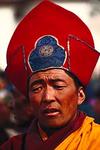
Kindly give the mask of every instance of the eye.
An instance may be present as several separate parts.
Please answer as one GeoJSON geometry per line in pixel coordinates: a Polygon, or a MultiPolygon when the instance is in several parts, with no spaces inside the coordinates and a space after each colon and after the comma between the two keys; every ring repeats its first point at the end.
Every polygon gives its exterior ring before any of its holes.
{"type": "Polygon", "coordinates": [[[65,88],[65,86],[57,85],[52,86],[55,88],[53,89],[61,90],[65,88]]]}
{"type": "Polygon", "coordinates": [[[32,91],[34,93],[38,93],[42,90],[42,86],[41,86],[34,88],[33,86],[32,91]]]}

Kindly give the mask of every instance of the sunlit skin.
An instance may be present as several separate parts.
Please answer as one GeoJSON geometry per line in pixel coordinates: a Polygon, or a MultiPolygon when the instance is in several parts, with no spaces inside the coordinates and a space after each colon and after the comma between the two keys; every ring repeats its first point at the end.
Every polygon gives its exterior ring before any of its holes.
{"type": "Polygon", "coordinates": [[[85,97],[83,90],[83,89],[81,86],[78,90],[76,87],[73,79],[68,75],[67,75],[65,71],[61,69],[49,69],[51,70],[41,71],[36,73],[31,76],[29,83],[29,98],[31,103],[32,103],[34,110],[34,114],[38,120],[41,127],[48,128],[57,128],[62,127],[66,125],[76,116],[77,110],[77,105],[81,104],[84,101],[85,97]]]}

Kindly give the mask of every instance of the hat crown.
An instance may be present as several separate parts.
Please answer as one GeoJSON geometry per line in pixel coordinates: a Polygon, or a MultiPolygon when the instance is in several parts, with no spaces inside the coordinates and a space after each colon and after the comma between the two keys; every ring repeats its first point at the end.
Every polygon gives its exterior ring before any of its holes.
{"type": "Polygon", "coordinates": [[[93,39],[91,33],[88,28],[83,22],[80,18],[73,13],[47,0],[46,0],[44,1],[43,1],[37,6],[31,10],[20,23],[14,33],[9,44],[7,52],[7,65],[6,72],[9,78],[21,92],[25,94],[27,90],[27,79],[33,72],[52,67],[63,67],[67,69],[70,68],[70,72],[71,70],[81,81],[84,85],[87,85],[90,79],[92,73],[97,61],[99,56],[98,52],[94,50],[94,44],[93,39]],[[77,38],[69,38],[71,33],[72,36],[77,38]]]}

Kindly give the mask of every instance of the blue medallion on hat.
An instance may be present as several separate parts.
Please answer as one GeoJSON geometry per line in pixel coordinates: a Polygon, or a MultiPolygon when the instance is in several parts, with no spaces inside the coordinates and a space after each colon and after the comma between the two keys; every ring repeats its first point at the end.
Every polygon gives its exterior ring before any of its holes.
{"type": "Polygon", "coordinates": [[[58,43],[56,38],[52,36],[44,36],[38,39],[40,40],[37,40],[35,50],[34,48],[30,54],[29,58],[29,62],[31,69],[33,72],[36,71],[42,70],[50,67],[59,67],[63,66],[63,65],[65,58],[65,51],[58,43]]]}

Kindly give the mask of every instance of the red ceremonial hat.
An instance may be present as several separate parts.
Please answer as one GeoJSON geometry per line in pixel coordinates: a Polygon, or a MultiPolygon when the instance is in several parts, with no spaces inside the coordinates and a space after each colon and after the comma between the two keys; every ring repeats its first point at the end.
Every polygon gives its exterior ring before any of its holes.
{"type": "Polygon", "coordinates": [[[87,85],[91,77],[91,75],[98,59],[99,54],[94,48],[94,44],[93,39],[91,33],[88,28],[80,18],[73,13],[47,0],[44,0],[37,6],[31,11],[25,17],[20,23],[14,33],[9,44],[7,52],[7,63],[6,72],[9,78],[22,93],[26,95],[27,87],[27,80],[30,75],[35,72],[49,68],[63,68],[68,70],[74,73],[84,85],[87,85]]]}

